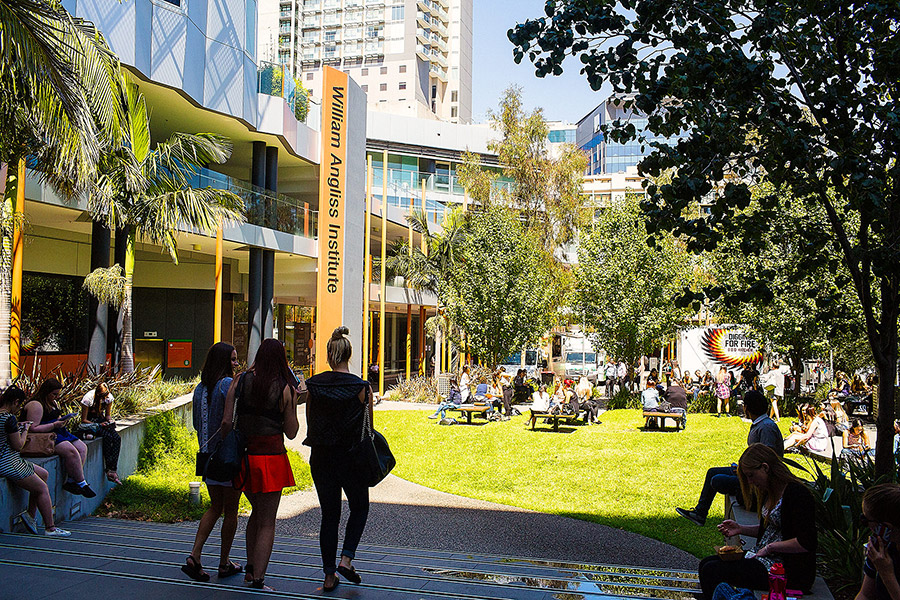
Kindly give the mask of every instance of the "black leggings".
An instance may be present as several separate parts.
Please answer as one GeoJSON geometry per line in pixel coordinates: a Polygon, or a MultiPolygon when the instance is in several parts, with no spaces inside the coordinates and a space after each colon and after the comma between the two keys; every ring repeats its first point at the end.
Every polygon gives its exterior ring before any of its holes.
{"type": "MultiPolygon", "coordinates": [[[[104,460],[106,471],[117,471],[117,467],[121,444],[121,438],[114,426],[105,427],[101,426],[97,435],[102,438],[102,449],[104,460]]],[[[94,419],[94,423],[101,423],[102,419],[94,419]]]]}
{"type": "Polygon", "coordinates": [[[714,555],[701,560],[698,570],[699,578],[704,600],[711,600],[714,590],[720,583],[725,582],[735,587],[748,588],[756,590],[763,590],[768,589],[768,571],[763,563],[753,558],[748,559],[744,558],[733,561],[724,561],[714,555]]]}
{"type": "Polygon", "coordinates": [[[341,555],[353,559],[366,523],[369,507],[369,490],[367,485],[361,482],[348,463],[345,449],[322,446],[313,446],[311,450],[310,463],[311,473],[321,507],[322,515],[319,540],[324,574],[333,574],[336,570],[336,554],[338,542],[338,532],[342,508],[341,501],[341,489],[346,494],[350,511],[347,523],[341,555]]]}

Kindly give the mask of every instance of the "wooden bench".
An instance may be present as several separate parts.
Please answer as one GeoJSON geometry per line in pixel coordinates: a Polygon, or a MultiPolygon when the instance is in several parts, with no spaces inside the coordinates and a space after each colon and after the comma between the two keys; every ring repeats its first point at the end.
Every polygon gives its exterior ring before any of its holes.
{"type": "Polygon", "coordinates": [[[552,425],[553,431],[559,431],[559,421],[562,420],[568,422],[578,420],[578,415],[572,414],[552,414],[547,411],[537,411],[531,410],[530,412],[531,416],[532,430],[535,430],[538,418],[548,419],[552,421],[552,425]]]}
{"type": "Polygon", "coordinates": [[[665,429],[665,419],[672,419],[675,423],[676,429],[684,430],[685,426],[686,415],[683,413],[673,413],[653,411],[644,411],[643,416],[645,419],[645,428],[649,428],[650,420],[652,418],[660,418],[660,427],[665,429]]]}
{"type": "Polygon", "coordinates": [[[493,407],[490,405],[477,404],[475,405],[460,405],[459,407],[448,409],[449,410],[456,411],[466,416],[466,423],[471,425],[473,414],[480,414],[482,418],[487,419],[487,413],[491,411],[493,407]]]}

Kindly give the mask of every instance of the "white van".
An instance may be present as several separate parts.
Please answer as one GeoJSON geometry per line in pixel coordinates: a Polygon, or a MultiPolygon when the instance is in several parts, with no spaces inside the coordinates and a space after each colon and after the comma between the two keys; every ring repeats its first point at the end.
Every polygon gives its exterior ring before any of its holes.
{"type": "Polygon", "coordinates": [[[497,368],[503,367],[509,376],[514,377],[519,369],[524,368],[527,373],[527,377],[540,380],[541,370],[541,353],[539,349],[527,349],[523,352],[518,352],[514,353],[502,361],[497,368]]]}

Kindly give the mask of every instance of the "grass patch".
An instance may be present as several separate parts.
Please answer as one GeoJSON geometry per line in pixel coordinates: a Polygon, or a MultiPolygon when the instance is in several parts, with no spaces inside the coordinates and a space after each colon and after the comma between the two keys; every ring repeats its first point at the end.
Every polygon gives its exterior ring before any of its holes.
{"type": "MultiPolygon", "coordinates": [[[[198,447],[196,435],[179,421],[172,412],[168,412],[147,418],[144,442],[139,452],[137,472],[112,490],[98,511],[98,515],[122,518],[162,522],[175,522],[199,519],[209,506],[209,498],[205,486],[201,486],[201,504],[192,506],[189,501],[189,482],[201,480],[195,473],[195,458],[198,447]]],[[[297,485],[283,490],[283,496],[312,486],[312,481],[308,465],[298,453],[288,449],[288,455],[297,485]]],[[[241,506],[242,511],[249,511],[251,505],[242,495],[241,506]]]]}
{"type": "MultiPolygon", "coordinates": [[[[750,424],[737,418],[716,418],[710,415],[690,415],[686,431],[642,431],[643,420],[639,410],[616,410],[602,414],[602,425],[565,427],[554,433],[547,424],[535,431],[525,428],[526,417],[515,417],[510,421],[477,426],[438,426],[421,411],[380,412],[376,417],[378,429],[389,439],[398,464],[393,473],[405,479],[449,493],[590,521],[638,533],[665,542],[701,557],[709,555],[722,538],[713,525],[723,518],[724,504],[720,495],[714,503],[706,527],[700,528],[675,514],[674,506],[694,507],[708,468],[735,463],[745,448],[750,424]]],[[[782,420],[783,431],[789,422],[782,420]]]]}

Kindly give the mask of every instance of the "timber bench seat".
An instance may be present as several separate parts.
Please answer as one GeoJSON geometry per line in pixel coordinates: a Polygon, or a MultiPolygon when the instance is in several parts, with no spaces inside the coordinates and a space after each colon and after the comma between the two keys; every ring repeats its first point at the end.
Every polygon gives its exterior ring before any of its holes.
{"type": "Polygon", "coordinates": [[[534,430],[537,423],[537,419],[546,419],[552,421],[552,425],[553,431],[559,431],[559,421],[561,420],[567,422],[578,421],[578,415],[572,414],[552,414],[547,411],[540,411],[530,410],[531,414],[532,430],[534,430]]]}
{"type": "Polygon", "coordinates": [[[665,428],[665,419],[672,419],[675,423],[676,429],[684,429],[685,427],[686,414],[678,412],[673,413],[669,412],[651,411],[645,411],[643,413],[643,417],[645,420],[645,428],[649,428],[650,420],[655,418],[659,419],[660,428],[665,428]]]}
{"type": "Polygon", "coordinates": [[[480,415],[481,418],[488,419],[487,414],[494,408],[490,405],[478,404],[472,405],[460,405],[459,407],[447,409],[451,411],[456,411],[466,416],[466,424],[472,424],[472,415],[480,415]]]}

